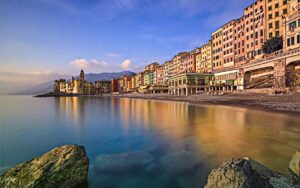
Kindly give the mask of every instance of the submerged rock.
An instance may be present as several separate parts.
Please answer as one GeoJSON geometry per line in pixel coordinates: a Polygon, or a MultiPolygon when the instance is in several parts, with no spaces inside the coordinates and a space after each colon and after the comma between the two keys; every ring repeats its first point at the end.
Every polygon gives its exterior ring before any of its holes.
{"type": "Polygon", "coordinates": [[[177,152],[168,154],[162,157],[160,161],[161,164],[164,169],[165,170],[169,173],[183,173],[187,171],[191,171],[195,169],[194,168],[204,160],[198,153],[182,150],[177,152]]]}
{"type": "Polygon", "coordinates": [[[296,152],[293,156],[291,161],[290,162],[289,167],[289,171],[292,177],[296,183],[300,184],[300,152],[296,152]]]}
{"type": "Polygon", "coordinates": [[[101,155],[97,157],[96,161],[95,170],[98,171],[113,171],[120,172],[129,170],[137,168],[143,168],[150,164],[152,162],[153,162],[154,158],[150,153],[143,151],[139,151],[135,152],[131,152],[123,153],[108,155],[101,155]]]}
{"type": "Polygon", "coordinates": [[[259,188],[263,187],[278,188],[292,188],[297,187],[288,178],[276,172],[272,171],[264,166],[253,160],[248,158],[243,158],[241,159],[233,159],[223,164],[211,172],[208,178],[207,184],[204,188],[216,188],[220,187],[240,188],[259,188]]]}
{"type": "Polygon", "coordinates": [[[86,184],[87,180],[89,161],[85,151],[84,147],[75,145],[67,145],[65,146],[58,147],[43,155],[34,159],[20,164],[15,167],[11,168],[0,176],[0,187],[11,188],[20,187],[24,188],[35,187],[62,188],[67,187],[73,187],[82,186],[86,184]]]}

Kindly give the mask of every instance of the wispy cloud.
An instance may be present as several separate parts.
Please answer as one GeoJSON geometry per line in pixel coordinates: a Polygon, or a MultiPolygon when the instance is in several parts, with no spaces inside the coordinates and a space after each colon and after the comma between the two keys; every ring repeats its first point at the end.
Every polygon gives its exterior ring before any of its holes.
{"type": "Polygon", "coordinates": [[[136,71],[140,71],[144,65],[145,64],[136,64],[131,60],[133,59],[126,59],[118,63],[111,62],[109,63],[105,61],[101,60],[92,59],[90,60],[82,58],[80,59],[76,59],[70,62],[70,64],[78,70],[80,69],[84,69],[86,73],[87,72],[97,73],[102,72],[113,72],[125,70],[136,71]]]}

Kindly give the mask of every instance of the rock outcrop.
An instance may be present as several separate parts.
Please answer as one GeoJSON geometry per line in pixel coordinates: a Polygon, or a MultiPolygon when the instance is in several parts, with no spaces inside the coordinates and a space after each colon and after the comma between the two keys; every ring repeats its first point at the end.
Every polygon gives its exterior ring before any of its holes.
{"type": "Polygon", "coordinates": [[[300,152],[296,152],[293,156],[291,161],[290,162],[289,167],[289,171],[293,179],[296,183],[300,184],[300,152]]]}
{"type": "Polygon", "coordinates": [[[270,188],[292,188],[297,187],[290,179],[276,172],[272,171],[264,166],[253,160],[248,158],[243,158],[241,159],[233,159],[223,164],[211,172],[208,178],[207,184],[205,188],[248,188],[259,188],[263,187],[270,188]]]}
{"type": "Polygon", "coordinates": [[[85,186],[87,182],[88,169],[89,165],[89,161],[85,151],[84,147],[79,146],[75,145],[68,145],[64,146],[58,147],[43,155],[34,159],[20,164],[10,169],[4,173],[0,177],[0,187],[8,188],[23,187],[21,188],[38,187],[44,187],[53,188],[51,187],[59,188],[85,186]]]}

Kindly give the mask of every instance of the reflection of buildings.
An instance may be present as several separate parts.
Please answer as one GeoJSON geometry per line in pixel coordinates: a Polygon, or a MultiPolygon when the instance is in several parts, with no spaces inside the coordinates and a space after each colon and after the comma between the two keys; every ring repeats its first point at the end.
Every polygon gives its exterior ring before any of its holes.
{"type": "Polygon", "coordinates": [[[61,97],[57,98],[53,98],[55,107],[54,109],[57,114],[57,118],[58,116],[60,118],[59,122],[71,122],[71,123],[76,129],[85,124],[84,123],[86,114],[85,111],[85,106],[87,105],[86,101],[90,99],[87,98],[75,97],[61,97]]]}

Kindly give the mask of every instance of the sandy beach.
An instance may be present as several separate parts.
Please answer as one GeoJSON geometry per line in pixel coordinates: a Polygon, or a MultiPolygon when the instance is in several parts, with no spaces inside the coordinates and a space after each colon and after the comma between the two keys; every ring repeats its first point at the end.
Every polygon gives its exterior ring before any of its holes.
{"type": "Polygon", "coordinates": [[[300,114],[300,94],[298,93],[282,95],[274,95],[251,93],[238,93],[234,94],[212,95],[205,94],[201,94],[188,96],[170,96],[166,94],[126,94],[115,96],[116,97],[123,97],[134,98],[149,99],[162,100],[177,101],[188,102],[194,104],[204,104],[225,105],[243,107],[276,112],[281,112],[293,114],[298,115],[300,114]]]}

